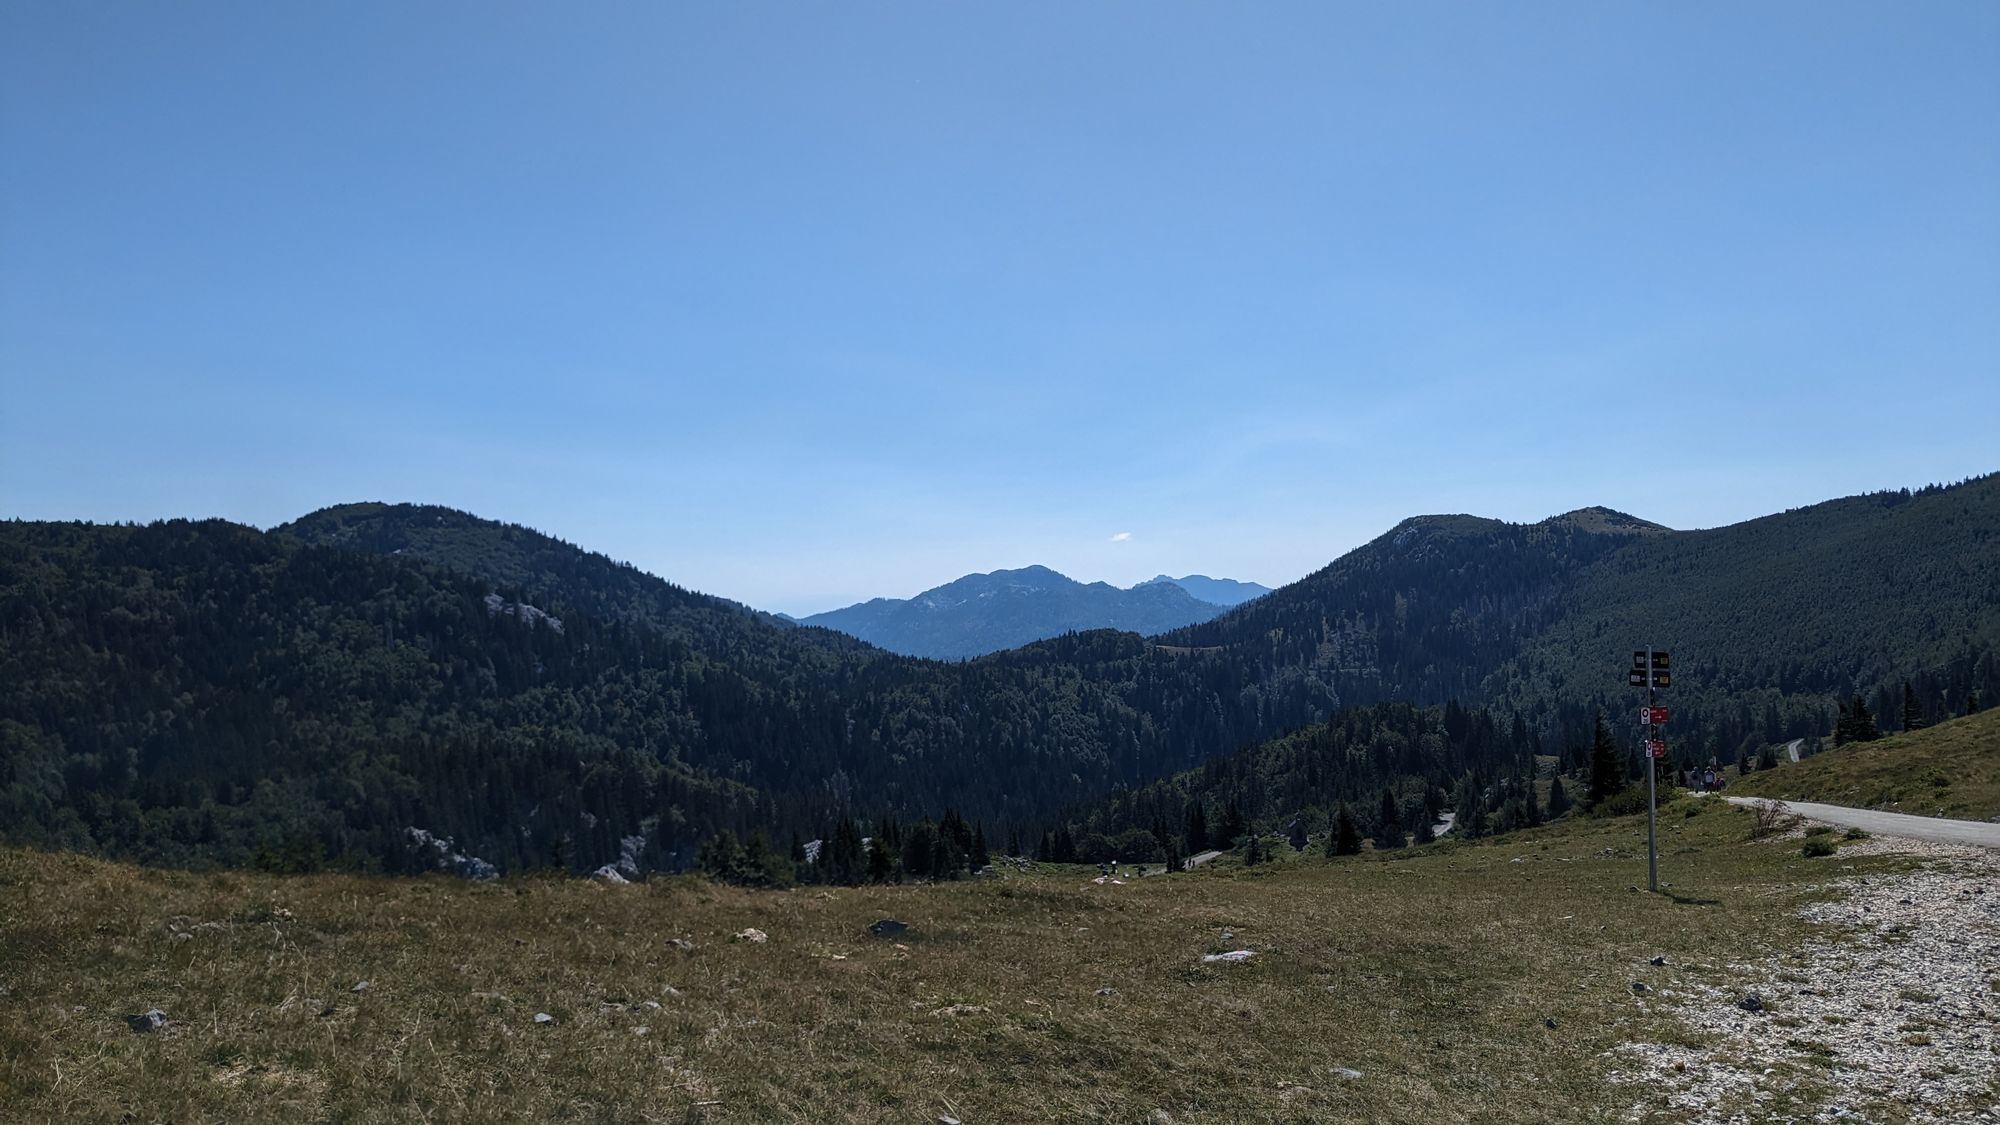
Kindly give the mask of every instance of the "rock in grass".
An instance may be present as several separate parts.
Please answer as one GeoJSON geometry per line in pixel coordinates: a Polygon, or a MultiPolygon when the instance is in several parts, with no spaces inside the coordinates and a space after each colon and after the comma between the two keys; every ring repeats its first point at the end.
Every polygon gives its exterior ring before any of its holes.
{"type": "Polygon", "coordinates": [[[1556,1020],[1552,1017],[1547,1017],[1544,1021],[1545,1028],[1551,1030],[1555,1030],[1558,1025],[1556,1020]]]}
{"type": "Polygon", "coordinates": [[[1201,959],[1206,963],[1238,963],[1246,961],[1255,956],[1255,952],[1248,950],[1236,950],[1227,952],[1207,954],[1201,959]]]}
{"type": "Polygon", "coordinates": [[[551,1014],[544,1012],[538,1012],[533,1017],[533,1022],[538,1025],[546,1025],[553,1024],[554,1018],[551,1014]]]}
{"type": "Polygon", "coordinates": [[[747,928],[732,935],[734,940],[756,943],[765,943],[768,939],[768,934],[756,928],[747,928]]]}
{"type": "Polygon", "coordinates": [[[367,980],[363,980],[356,983],[349,991],[358,994],[367,992],[372,986],[372,982],[367,980]]]}
{"type": "Polygon", "coordinates": [[[603,883],[621,885],[628,884],[629,880],[611,864],[607,864],[595,870],[589,878],[603,883]]]}
{"type": "Polygon", "coordinates": [[[1114,997],[1118,995],[1118,991],[1115,988],[1107,987],[1096,990],[1095,995],[1102,997],[1114,997]]]}
{"type": "Polygon", "coordinates": [[[1631,989],[1635,995],[1644,993],[1648,991],[1648,986],[1641,982],[1632,982],[1631,989]]]}
{"type": "Polygon", "coordinates": [[[1650,959],[1649,964],[1655,967],[1664,967],[1666,963],[1666,959],[1661,955],[1656,955],[1650,959]]]}
{"type": "Polygon", "coordinates": [[[907,924],[898,920],[884,918],[873,923],[868,928],[871,934],[877,937],[893,937],[898,936],[906,932],[908,928],[907,924]]]}
{"type": "Polygon", "coordinates": [[[1346,1080],[1360,1079],[1363,1075],[1361,1071],[1347,1067],[1341,1066],[1329,1068],[1329,1073],[1338,1078],[1346,1080]]]}
{"type": "Polygon", "coordinates": [[[1738,1007],[1745,1011],[1754,1013],[1761,1012],[1764,1007],[1761,997],[1758,993],[1749,992],[1738,1003],[1738,1007]]]}
{"type": "Polygon", "coordinates": [[[152,1008],[141,1014],[124,1017],[133,1033],[149,1033],[163,1027],[168,1021],[166,1014],[158,1008],[152,1008]]]}

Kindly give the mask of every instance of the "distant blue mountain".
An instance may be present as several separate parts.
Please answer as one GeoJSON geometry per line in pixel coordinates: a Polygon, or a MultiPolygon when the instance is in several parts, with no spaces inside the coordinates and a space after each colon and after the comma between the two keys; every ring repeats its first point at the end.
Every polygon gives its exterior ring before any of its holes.
{"type": "Polygon", "coordinates": [[[1188,579],[1156,579],[1125,590],[1102,582],[1080,583],[1044,566],[971,574],[908,599],[878,599],[798,619],[800,624],[835,629],[894,652],[940,659],[961,659],[1012,648],[1072,631],[1113,628],[1149,635],[1210,620],[1231,606],[1266,591],[1259,585],[1192,576],[1188,579]],[[1231,600],[1225,603],[1197,597],[1186,584],[1197,582],[1231,600]]]}
{"type": "Polygon", "coordinates": [[[1226,607],[1233,607],[1271,592],[1270,588],[1257,583],[1213,578],[1198,574],[1175,578],[1163,574],[1140,584],[1140,586],[1165,583],[1176,585],[1188,591],[1196,600],[1226,607]]]}

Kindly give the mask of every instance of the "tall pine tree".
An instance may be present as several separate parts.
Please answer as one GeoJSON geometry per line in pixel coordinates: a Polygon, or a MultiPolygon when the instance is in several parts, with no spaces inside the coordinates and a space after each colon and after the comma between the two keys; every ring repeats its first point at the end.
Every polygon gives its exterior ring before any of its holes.
{"type": "Polygon", "coordinates": [[[1605,722],[1603,714],[1599,712],[1596,717],[1589,761],[1590,771],[1586,802],[1594,806],[1621,791],[1625,785],[1624,771],[1611,735],[1605,722]]]}

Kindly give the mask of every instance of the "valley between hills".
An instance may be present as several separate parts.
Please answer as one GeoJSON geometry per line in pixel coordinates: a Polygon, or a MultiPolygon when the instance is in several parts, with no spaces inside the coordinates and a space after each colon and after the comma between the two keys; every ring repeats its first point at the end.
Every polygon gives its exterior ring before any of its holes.
{"type": "Polygon", "coordinates": [[[1077,631],[969,660],[923,660],[682,588],[534,531],[439,508],[364,504],[328,509],[268,531],[221,522],[0,523],[0,1116],[60,1120],[373,1119],[716,1121],[1956,1121],[1993,1108],[2000,890],[1991,853],[1842,832],[1682,788],[1687,772],[1714,764],[1734,795],[1816,800],[1978,820],[2000,816],[1995,793],[2000,477],[1852,497],[1711,531],[1679,532],[1598,508],[1524,525],[1460,516],[1415,517],[1303,580],[1155,636],[1077,631]],[[1634,645],[1675,653],[1659,821],[1661,894],[1645,893],[1645,799],[1625,668],[1634,645]]]}

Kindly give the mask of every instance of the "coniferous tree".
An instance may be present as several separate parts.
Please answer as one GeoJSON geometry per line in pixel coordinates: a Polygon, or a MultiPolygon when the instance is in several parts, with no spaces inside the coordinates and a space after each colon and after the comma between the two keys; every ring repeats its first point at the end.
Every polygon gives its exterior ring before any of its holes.
{"type": "Polygon", "coordinates": [[[1625,785],[1625,773],[1611,735],[1600,711],[1596,717],[1590,754],[1590,772],[1587,802],[1593,807],[1622,790],[1625,785]]]}
{"type": "Polygon", "coordinates": [[[710,878],[725,882],[737,882],[741,873],[743,856],[742,849],[733,832],[725,828],[712,835],[703,845],[698,858],[698,866],[701,872],[710,878]]]}
{"type": "Polygon", "coordinates": [[[1226,804],[1219,839],[1210,842],[1218,843],[1223,847],[1234,847],[1237,840],[1249,831],[1246,820],[1239,803],[1233,795],[1226,804]]]}
{"type": "Polygon", "coordinates": [[[1906,679],[1903,685],[1902,714],[1902,727],[1907,731],[1919,729],[1925,725],[1923,713],[1916,694],[1910,682],[1906,679]]]}
{"type": "Polygon", "coordinates": [[[848,886],[856,885],[863,879],[865,859],[860,827],[851,816],[841,816],[836,822],[830,837],[822,842],[818,864],[820,881],[830,884],[848,886]]]}
{"type": "Polygon", "coordinates": [[[1374,838],[1377,850],[1392,850],[1404,847],[1405,837],[1398,803],[1392,791],[1385,788],[1381,796],[1377,828],[1374,838]]]}
{"type": "Polygon", "coordinates": [[[1260,838],[1253,833],[1248,836],[1244,849],[1243,861],[1245,866],[1254,866],[1262,862],[1265,858],[1260,838]]]}
{"type": "Polygon", "coordinates": [[[1208,829],[1203,804],[1199,799],[1188,804],[1185,816],[1185,832],[1187,840],[1187,847],[1190,854],[1196,854],[1209,849],[1208,829]]]}
{"type": "Polygon", "coordinates": [[[867,857],[866,870],[868,881],[875,884],[887,884],[897,881],[899,874],[897,853],[886,840],[879,836],[871,840],[867,857]]]}
{"type": "Polygon", "coordinates": [[[1467,839],[1474,839],[1488,834],[1490,827],[1486,798],[1481,785],[1475,776],[1469,773],[1460,780],[1457,794],[1454,832],[1467,839]]]}
{"type": "Polygon", "coordinates": [[[1326,849],[1328,856],[1341,856],[1359,854],[1361,839],[1355,820],[1347,804],[1343,801],[1337,809],[1333,827],[1329,834],[1326,849]]]}
{"type": "Polygon", "coordinates": [[[936,825],[926,816],[904,834],[902,854],[904,873],[911,878],[919,880],[932,877],[937,874],[933,865],[939,859],[938,850],[939,833],[936,825]]]}
{"type": "Polygon", "coordinates": [[[1553,777],[1547,804],[1547,814],[1550,820],[1559,818],[1569,810],[1570,802],[1562,783],[1561,776],[1553,777]]]}
{"type": "Polygon", "coordinates": [[[975,871],[991,866],[991,858],[986,839],[983,832],[983,824],[975,824],[968,860],[968,866],[975,871]]]}

